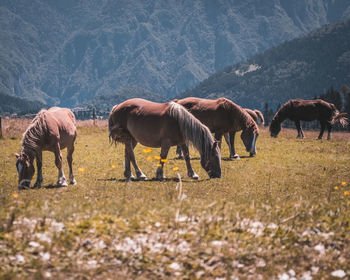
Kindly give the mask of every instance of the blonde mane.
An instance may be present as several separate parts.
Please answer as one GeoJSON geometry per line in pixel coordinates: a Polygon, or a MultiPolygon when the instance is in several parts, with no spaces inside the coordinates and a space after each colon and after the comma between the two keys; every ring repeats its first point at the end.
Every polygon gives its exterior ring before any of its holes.
{"type": "Polygon", "coordinates": [[[212,145],[215,141],[209,129],[190,113],[181,105],[172,101],[168,104],[170,104],[169,114],[177,120],[182,132],[186,142],[191,142],[194,147],[202,154],[203,154],[205,158],[209,158],[210,153],[212,145]]]}

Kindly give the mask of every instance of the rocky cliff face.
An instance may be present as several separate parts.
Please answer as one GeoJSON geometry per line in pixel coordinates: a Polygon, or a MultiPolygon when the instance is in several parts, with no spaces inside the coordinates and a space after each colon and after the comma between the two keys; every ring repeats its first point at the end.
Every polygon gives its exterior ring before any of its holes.
{"type": "Polygon", "coordinates": [[[170,1],[159,0],[153,1],[125,0],[77,1],[65,0],[3,0],[0,4],[0,89],[3,93],[36,99],[52,104],[71,106],[86,100],[132,86],[137,86],[169,98],[194,86],[216,71],[245,59],[272,46],[306,33],[321,26],[350,16],[350,3],[346,0],[302,0],[298,1],[280,0],[269,1],[249,0],[234,1],[230,0],[170,1]]]}

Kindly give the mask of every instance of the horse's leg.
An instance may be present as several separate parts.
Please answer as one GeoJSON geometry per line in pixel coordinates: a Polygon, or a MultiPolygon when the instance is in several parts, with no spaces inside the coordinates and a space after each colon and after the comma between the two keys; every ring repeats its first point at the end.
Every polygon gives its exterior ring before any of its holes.
{"type": "Polygon", "coordinates": [[[178,159],[183,159],[183,156],[182,151],[180,146],[178,145],[176,148],[176,154],[178,155],[178,159]]]}
{"type": "Polygon", "coordinates": [[[143,173],[136,163],[135,157],[134,154],[134,148],[136,147],[137,143],[135,139],[132,139],[132,151],[131,156],[130,158],[135,170],[137,179],[143,180],[147,180],[147,176],[143,173]]]}
{"type": "Polygon", "coordinates": [[[55,159],[55,164],[59,171],[57,185],[60,186],[64,186],[64,187],[68,186],[68,184],[63,171],[62,162],[62,156],[59,143],[57,140],[57,142],[54,149],[55,159]]]}
{"type": "Polygon", "coordinates": [[[146,176],[137,165],[134,153],[134,149],[137,144],[136,140],[135,139],[131,139],[128,143],[125,144],[126,154],[127,156],[128,154],[128,160],[126,157],[126,161],[125,166],[126,166],[124,176],[128,179],[133,179],[133,177],[131,173],[130,162],[132,163],[135,170],[136,175],[137,179],[144,180],[148,179],[147,178],[146,176]],[[127,174],[128,176],[125,175],[127,174]],[[128,174],[127,172],[128,170],[128,174]]]}
{"type": "Polygon", "coordinates": [[[134,180],[135,178],[132,173],[131,171],[130,160],[130,149],[127,148],[127,146],[131,145],[131,142],[127,142],[126,144],[125,142],[125,160],[124,167],[125,167],[124,171],[124,175],[127,180],[134,180]]]}
{"type": "Polygon", "coordinates": [[[298,121],[295,121],[295,123],[298,133],[297,138],[304,138],[304,135],[301,127],[300,120],[296,120],[298,121]]]}
{"type": "Polygon", "coordinates": [[[215,133],[214,135],[215,139],[219,142],[219,148],[221,151],[221,146],[222,138],[223,134],[221,133],[215,133]]]}
{"type": "Polygon", "coordinates": [[[156,174],[156,178],[160,180],[161,180],[165,179],[164,172],[163,173],[163,168],[165,161],[167,157],[168,152],[171,146],[163,143],[161,147],[160,160],[160,165],[157,169],[156,174]]]}
{"type": "Polygon", "coordinates": [[[230,133],[229,131],[229,135],[230,147],[229,145],[230,151],[230,158],[239,159],[240,159],[239,155],[237,153],[236,155],[235,146],[235,137],[236,131],[231,131],[230,133]]]}
{"type": "Polygon", "coordinates": [[[34,188],[40,188],[43,180],[42,173],[42,151],[38,152],[37,151],[36,157],[37,171],[37,179],[34,185],[34,188]]]}
{"type": "Polygon", "coordinates": [[[188,146],[185,144],[184,143],[181,147],[184,157],[186,164],[188,175],[190,178],[195,179],[199,179],[199,177],[193,170],[190,162],[190,158],[188,146]]]}
{"type": "Polygon", "coordinates": [[[321,128],[320,129],[320,133],[317,139],[320,140],[322,139],[326,125],[327,124],[323,121],[320,121],[321,128]]]}
{"type": "Polygon", "coordinates": [[[74,143],[72,143],[72,145],[67,147],[67,160],[69,168],[69,178],[70,184],[76,185],[75,184],[77,183],[75,178],[72,166],[73,158],[74,147],[74,143]]]}
{"type": "Polygon", "coordinates": [[[331,138],[332,124],[328,122],[327,123],[327,127],[328,133],[327,140],[330,140],[331,138]]]}

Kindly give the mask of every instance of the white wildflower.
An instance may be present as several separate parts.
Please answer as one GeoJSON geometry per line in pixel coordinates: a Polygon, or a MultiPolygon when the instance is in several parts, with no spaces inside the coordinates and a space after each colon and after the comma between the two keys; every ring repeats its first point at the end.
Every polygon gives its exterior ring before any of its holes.
{"type": "Polygon", "coordinates": [[[176,262],[174,262],[170,264],[169,267],[170,268],[173,270],[177,271],[181,270],[181,269],[180,265],[176,262]]]}
{"type": "Polygon", "coordinates": [[[48,235],[51,235],[47,232],[43,233],[37,233],[33,236],[35,237],[41,241],[44,242],[51,243],[51,241],[52,241],[50,236],[48,235]]]}
{"type": "Polygon", "coordinates": [[[331,276],[338,278],[343,278],[347,275],[346,274],[343,270],[340,269],[340,270],[333,271],[331,274],[331,276]]]}
{"type": "Polygon", "coordinates": [[[49,252],[42,252],[41,251],[40,256],[43,262],[44,261],[49,261],[51,256],[49,252]]]}
{"type": "Polygon", "coordinates": [[[319,252],[319,254],[323,255],[324,253],[325,255],[325,250],[326,252],[324,245],[323,244],[319,244],[315,246],[314,249],[319,252]]]}
{"type": "Polygon", "coordinates": [[[161,223],[160,222],[156,222],[155,225],[155,227],[159,228],[161,225],[161,223]]]}
{"type": "Polygon", "coordinates": [[[23,256],[19,254],[18,253],[15,257],[15,258],[18,263],[23,263],[21,264],[25,263],[25,260],[23,256]]]}
{"type": "Polygon", "coordinates": [[[310,272],[304,272],[301,277],[300,280],[312,280],[312,275],[311,277],[310,272]]]}
{"type": "Polygon", "coordinates": [[[41,245],[39,243],[34,241],[30,241],[29,243],[29,247],[30,246],[34,248],[37,248],[41,245]]]}

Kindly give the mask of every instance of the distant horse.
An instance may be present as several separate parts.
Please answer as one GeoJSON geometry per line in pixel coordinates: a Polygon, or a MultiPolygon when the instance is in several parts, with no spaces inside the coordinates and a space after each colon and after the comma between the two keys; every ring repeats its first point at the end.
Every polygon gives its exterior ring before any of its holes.
{"type": "Polygon", "coordinates": [[[334,104],[326,102],[322,100],[318,99],[314,100],[292,99],[282,105],[273,118],[270,125],[270,129],[271,137],[277,137],[277,136],[281,129],[281,124],[285,119],[289,119],[295,122],[298,133],[297,138],[304,138],[304,134],[301,126],[300,121],[309,121],[318,120],[321,126],[320,133],[317,139],[322,139],[326,125],[328,130],[328,135],[327,140],[331,139],[331,132],[333,124],[339,121],[343,127],[347,125],[346,113],[340,113],[336,108],[334,104]]]}
{"type": "Polygon", "coordinates": [[[16,166],[18,173],[18,189],[30,188],[30,183],[35,171],[33,163],[35,157],[38,169],[36,182],[33,187],[41,187],[43,179],[42,174],[42,151],[52,151],[55,155],[55,164],[59,171],[57,185],[60,186],[68,186],[62,167],[62,158],[61,149],[67,148],[67,159],[69,167],[69,174],[70,184],[76,184],[72,167],[72,155],[74,151],[74,143],[77,135],[74,115],[69,109],[63,108],[53,107],[48,110],[41,110],[33,120],[23,136],[21,153],[16,155],[17,159],[16,166]]]}
{"type": "Polygon", "coordinates": [[[199,121],[181,106],[173,102],[165,103],[156,103],[138,98],[134,98],[126,101],[118,105],[114,106],[110,113],[108,121],[110,139],[115,142],[121,142],[125,144],[125,167],[124,176],[128,179],[135,179],[131,172],[130,160],[134,166],[137,178],[142,180],[147,178],[137,165],[135,160],[134,149],[138,142],[145,146],[157,148],[161,146],[160,160],[160,164],[156,172],[156,179],[163,179],[163,165],[166,160],[168,152],[171,146],[176,145],[180,145],[185,157],[188,176],[194,179],[198,179],[198,175],[193,170],[190,163],[190,159],[188,147],[188,142],[192,142],[193,146],[197,149],[200,154],[202,166],[208,174],[210,178],[221,178],[221,173],[220,152],[217,141],[214,140],[208,128],[199,121]]]}
{"type": "MultiPolygon", "coordinates": [[[[221,142],[222,137],[225,133],[242,131],[241,137],[245,146],[247,151],[252,156],[256,154],[256,141],[259,134],[259,130],[257,125],[250,115],[241,107],[230,100],[223,98],[219,98],[215,100],[204,99],[192,97],[190,97],[174,101],[182,105],[213,132],[216,140],[221,142]]],[[[235,144],[232,140],[232,146],[235,144]]]]}
{"type": "MultiPolygon", "coordinates": [[[[236,154],[234,144],[235,135],[237,131],[232,131],[232,132],[224,134],[225,140],[229,148],[230,152],[230,158],[240,159],[238,158],[240,158],[238,154],[236,154]]],[[[259,126],[259,124],[263,125],[264,123],[264,118],[262,112],[258,110],[257,109],[253,110],[246,108],[244,108],[244,109],[253,119],[259,126]]],[[[253,156],[252,154],[249,156],[253,156]]]]}

